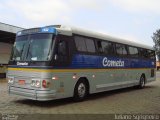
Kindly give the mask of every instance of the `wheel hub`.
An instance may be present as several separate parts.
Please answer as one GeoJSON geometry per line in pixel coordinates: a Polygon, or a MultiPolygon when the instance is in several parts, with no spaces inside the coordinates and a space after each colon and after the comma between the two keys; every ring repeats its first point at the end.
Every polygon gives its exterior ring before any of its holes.
{"type": "Polygon", "coordinates": [[[86,92],[86,88],[84,84],[82,82],[78,87],[78,93],[79,97],[84,97],[86,92]]]}

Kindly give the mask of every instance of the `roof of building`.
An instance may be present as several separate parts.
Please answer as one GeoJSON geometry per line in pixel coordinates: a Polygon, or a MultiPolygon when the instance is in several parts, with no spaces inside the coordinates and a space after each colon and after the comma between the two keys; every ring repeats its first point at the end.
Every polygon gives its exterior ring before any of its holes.
{"type": "Polygon", "coordinates": [[[5,31],[11,33],[17,33],[19,31],[23,30],[24,28],[19,27],[7,24],[3,23],[0,22],[0,31],[5,31]]]}
{"type": "Polygon", "coordinates": [[[18,27],[11,25],[3,23],[0,22],[0,42],[10,43],[14,43],[16,34],[17,32],[22,30],[25,28],[18,27]]]}

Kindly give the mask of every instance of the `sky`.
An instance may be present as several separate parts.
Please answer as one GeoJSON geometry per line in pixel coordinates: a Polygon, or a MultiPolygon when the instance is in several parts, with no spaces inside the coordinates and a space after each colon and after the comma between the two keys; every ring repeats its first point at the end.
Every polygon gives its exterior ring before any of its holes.
{"type": "Polygon", "coordinates": [[[153,41],[151,37],[156,30],[160,28],[160,0],[0,0],[0,22],[9,24],[21,27],[26,28],[40,27],[48,25],[61,24],[70,25],[87,29],[103,33],[113,36],[141,43],[152,46],[154,45],[153,41]]]}

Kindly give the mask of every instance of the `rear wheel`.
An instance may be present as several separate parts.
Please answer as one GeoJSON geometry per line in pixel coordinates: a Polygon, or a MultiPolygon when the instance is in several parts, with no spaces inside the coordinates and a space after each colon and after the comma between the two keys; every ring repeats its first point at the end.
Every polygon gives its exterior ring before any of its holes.
{"type": "Polygon", "coordinates": [[[81,81],[78,81],[75,87],[74,92],[74,100],[77,101],[83,101],[86,97],[88,92],[88,88],[86,82],[83,80],[79,80],[81,81]]]}
{"type": "Polygon", "coordinates": [[[143,74],[140,78],[139,88],[141,88],[141,89],[145,87],[145,76],[143,74]]]}

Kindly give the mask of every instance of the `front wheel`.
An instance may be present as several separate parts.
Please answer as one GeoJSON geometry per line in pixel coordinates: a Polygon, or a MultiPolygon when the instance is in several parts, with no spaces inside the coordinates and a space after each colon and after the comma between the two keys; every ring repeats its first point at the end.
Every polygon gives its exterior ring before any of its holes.
{"type": "Polygon", "coordinates": [[[81,81],[78,81],[75,87],[74,92],[74,100],[77,101],[83,101],[86,97],[88,92],[86,91],[88,91],[86,82],[83,80],[79,80],[81,81]]]}
{"type": "Polygon", "coordinates": [[[143,74],[140,79],[139,88],[141,89],[145,87],[145,76],[143,74]]]}

